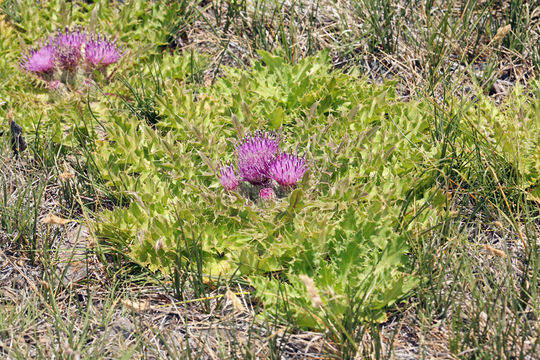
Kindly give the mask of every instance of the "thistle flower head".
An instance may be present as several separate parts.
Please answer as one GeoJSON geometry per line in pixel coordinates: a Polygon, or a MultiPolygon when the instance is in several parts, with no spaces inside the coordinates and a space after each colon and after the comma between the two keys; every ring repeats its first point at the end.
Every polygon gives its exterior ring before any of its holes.
{"type": "Polygon", "coordinates": [[[275,194],[272,188],[268,187],[266,188],[262,188],[259,193],[260,198],[264,200],[270,200],[275,198],[275,194]]]}
{"type": "Polygon", "coordinates": [[[77,67],[82,56],[82,48],[88,38],[86,33],[80,28],[76,30],[70,30],[67,26],[64,31],[60,30],[54,39],[54,41],[56,60],[58,64],[61,68],[72,70],[77,67]]]}
{"type": "Polygon", "coordinates": [[[53,46],[49,44],[42,44],[41,48],[32,49],[24,56],[21,62],[21,67],[26,70],[30,72],[37,73],[45,73],[50,72],[54,70],[55,64],[55,50],[53,46]]]}
{"type": "Polygon", "coordinates": [[[280,153],[270,165],[268,170],[269,176],[282,186],[289,187],[295,186],[300,179],[301,179],[308,168],[306,164],[305,157],[300,157],[296,155],[288,153],[280,153]]]}
{"type": "Polygon", "coordinates": [[[269,178],[268,173],[268,169],[279,149],[279,138],[275,132],[261,132],[259,131],[252,134],[248,134],[239,144],[236,149],[238,164],[238,168],[242,179],[253,184],[260,184],[266,182],[269,178]]]}
{"type": "Polygon", "coordinates": [[[233,165],[225,165],[220,167],[218,175],[219,181],[224,188],[229,191],[234,190],[241,184],[237,176],[233,165]]]}
{"type": "Polygon", "coordinates": [[[100,66],[105,67],[109,65],[113,64],[117,62],[121,59],[122,55],[120,50],[117,45],[116,41],[105,38],[98,35],[86,44],[85,49],[85,57],[87,64],[95,67],[100,66]]]}
{"type": "Polygon", "coordinates": [[[89,39],[87,34],[80,26],[76,29],[72,30],[67,27],[63,30],[59,30],[55,38],[54,39],[55,45],[63,47],[72,47],[80,50],[85,43],[89,39]]]}

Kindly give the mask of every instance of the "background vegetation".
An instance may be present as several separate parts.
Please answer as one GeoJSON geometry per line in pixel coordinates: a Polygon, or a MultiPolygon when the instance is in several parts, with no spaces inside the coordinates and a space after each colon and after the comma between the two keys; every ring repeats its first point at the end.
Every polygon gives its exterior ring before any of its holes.
{"type": "Polygon", "coordinates": [[[417,2],[380,0],[346,1],[173,1],[84,2],[4,0],[0,4],[0,116],[2,123],[0,166],[0,353],[10,358],[286,358],[331,357],[446,358],[535,358],[538,351],[540,155],[539,6],[532,1],[417,2]],[[77,89],[48,90],[47,84],[21,70],[18,63],[25,48],[59,28],[78,25],[117,36],[126,53],[108,81],[77,89]],[[218,162],[232,156],[235,140],[256,129],[282,129],[285,149],[308,154],[310,173],[288,197],[271,202],[253,203],[221,189],[215,173],[218,162]],[[11,153],[9,122],[13,119],[20,125],[30,147],[17,158],[11,153]]]}

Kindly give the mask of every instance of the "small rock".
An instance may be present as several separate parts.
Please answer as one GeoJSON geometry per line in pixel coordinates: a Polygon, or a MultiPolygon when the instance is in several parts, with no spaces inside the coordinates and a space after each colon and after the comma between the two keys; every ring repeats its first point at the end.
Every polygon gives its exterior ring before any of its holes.
{"type": "Polygon", "coordinates": [[[114,331],[118,333],[122,333],[123,336],[127,339],[131,337],[135,331],[135,325],[128,319],[124,317],[120,317],[114,322],[112,327],[114,331]]]}
{"type": "Polygon", "coordinates": [[[15,156],[18,156],[19,152],[24,151],[27,147],[27,145],[22,135],[23,130],[21,126],[17,124],[13,119],[10,126],[11,132],[11,141],[12,149],[14,153],[15,156]]]}

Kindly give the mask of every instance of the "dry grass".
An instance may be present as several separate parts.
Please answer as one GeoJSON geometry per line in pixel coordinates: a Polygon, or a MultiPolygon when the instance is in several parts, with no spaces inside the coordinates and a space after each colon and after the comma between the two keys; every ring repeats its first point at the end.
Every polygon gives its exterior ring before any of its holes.
{"type": "Polygon", "coordinates": [[[410,97],[429,95],[443,96],[450,89],[453,94],[473,96],[480,89],[500,102],[516,83],[525,86],[538,72],[538,48],[533,45],[540,41],[540,6],[526,3],[521,15],[531,23],[526,29],[512,29],[509,23],[510,1],[505,1],[498,7],[487,1],[468,2],[469,8],[459,1],[449,2],[435,1],[429,9],[426,4],[414,4],[404,1],[303,0],[270,2],[245,1],[246,7],[233,9],[223,1],[205,2],[193,7],[196,14],[190,26],[182,27],[173,37],[172,44],[182,50],[194,50],[210,54],[215,61],[206,77],[211,80],[218,74],[222,65],[247,66],[253,58],[257,58],[257,48],[283,51],[292,62],[327,48],[333,56],[335,68],[359,68],[373,81],[378,83],[390,79],[398,79],[401,96],[410,97]],[[374,24],[370,20],[370,14],[385,23],[378,31],[393,38],[388,49],[382,44],[374,24]],[[524,46],[519,50],[507,44],[509,38],[522,39],[524,46]],[[381,9],[387,3],[391,4],[391,14],[385,14],[381,9]]]}

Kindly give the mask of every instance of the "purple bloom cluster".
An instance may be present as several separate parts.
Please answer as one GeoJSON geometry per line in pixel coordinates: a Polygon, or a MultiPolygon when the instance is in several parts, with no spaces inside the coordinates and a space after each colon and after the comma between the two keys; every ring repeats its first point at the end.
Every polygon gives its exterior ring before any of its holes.
{"type": "Polygon", "coordinates": [[[55,36],[49,37],[46,41],[42,41],[39,46],[28,51],[23,57],[20,64],[23,69],[30,72],[50,80],[55,70],[67,71],[74,73],[84,64],[86,64],[86,70],[103,69],[110,65],[118,62],[122,58],[122,53],[116,41],[99,34],[89,34],[81,28],[71,29],[67,27],[63,30],[59,30],[55,36]]]}
{"type": "Polygon", "coordinates": [[[238,142],[235,153],[237,162],[237,170],[230,164],[221,167],[218,176],[220,182],[226,190],[236,190],[242,181],[246,182],[258,189],[258,197],[262,199],[268,200],[273,198],[275,194],[272,188],[273,181],[286,190],[293,188],[306,172],[308,168],[305,157],[301,157],[291,153],[279,152],[280,138],[278,134],[274,132],[266,132],[258,131],[252,134],[249,134],[238,142]]]}

